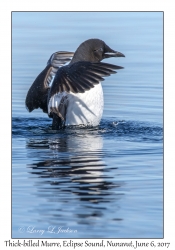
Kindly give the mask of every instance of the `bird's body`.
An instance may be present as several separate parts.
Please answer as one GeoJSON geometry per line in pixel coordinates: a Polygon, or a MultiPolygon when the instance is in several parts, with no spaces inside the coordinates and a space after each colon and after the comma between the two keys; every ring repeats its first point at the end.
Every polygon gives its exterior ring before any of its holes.
{"type": "Polygon", "coordinates": [[[47,112],[49,116],[53,118],[52,129],[58,129],[64,126],[73,125],[96,126],[99,124],[102,117],[104,104],[103,97],[103,91],[101,83],[104,79],[103,77],[109,76],[111,74],[116,73],[115,69],[121,69],[122,67],[111,64],[99,62],[105,58],[114,57],[125,57],[122,53],[115,51],[110,48],[102,41],[98,39],[89,39],[80,45],[74,54],[71,52],[55,52],[50,58],[46,67],[42,73],[38,76],[29,90],[26,99],[26,105],[30,111],[39,107],[43,109],[43,112],[47,112]],[[70,62],[68,65],[64,66],[69,60],[70,62]],[[70,57],[73,55],[71,62],[70,57]]]}
{"type": "Polygon", "coordinates": [[[102,117],[103,111],[104,102],[103,97],[103,91],[101,83],[97,84],[99,85],[95,85],[95,87],[84,93],[75,93],[77,94],[70,92],[71,93],[64,92],[55,94],[55,95],[50,98],[48,106],[48,110],[50,110],[54,108],[58,109],[62,104],[62,108],[60,107],[60,110],[62,114],[62,121],[64,118],[65,122],[65,126],[72,125],[97,126],[99,124],[102,117]]]}

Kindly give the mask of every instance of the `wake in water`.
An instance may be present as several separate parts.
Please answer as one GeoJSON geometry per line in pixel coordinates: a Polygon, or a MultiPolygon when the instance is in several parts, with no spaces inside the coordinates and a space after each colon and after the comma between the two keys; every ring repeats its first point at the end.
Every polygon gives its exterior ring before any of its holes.
{"type": "Polygon", "coordinates": [[[125,140],[132,140],[141,141],[150,140],[151,142],[156,141],[163,141],[163,127],[150,123],[143,122],[137,121],[118,121],[114,119],[102,119],[100,125],[96,127],[87,127],[79,126],[81,127],[73,126],[64,128],[66,129],[56,130],[52,130],[50,120],[45,118],[39,118],[41,119],[33,118],[13,118],[12,123],[12,135],[14,136],[26,138],[38,137],[38,138],[42,136],[50,138],[50,137],[68,135],[77,135],[81,136],[90,134],[99,135],[110,137],[119,137],[125,140]]]}

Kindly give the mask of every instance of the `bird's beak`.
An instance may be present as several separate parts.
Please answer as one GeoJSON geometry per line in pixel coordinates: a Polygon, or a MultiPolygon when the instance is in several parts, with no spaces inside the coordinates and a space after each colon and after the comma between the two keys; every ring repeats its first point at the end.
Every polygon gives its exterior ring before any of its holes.
{"type": "Polygon", "coordinates": [[[110,47],[106,46],[104,56],[104,58],[117,57],[124,57],[126,56],[122,53],[117,51],[112,50],[110,47]]]}

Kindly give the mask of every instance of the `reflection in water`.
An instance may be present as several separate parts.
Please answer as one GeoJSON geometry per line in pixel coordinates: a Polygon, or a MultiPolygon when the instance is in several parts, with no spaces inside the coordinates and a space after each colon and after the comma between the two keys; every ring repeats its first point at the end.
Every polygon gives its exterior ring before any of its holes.
{"type": "MultiPolygon", "coordinates": [[[[95,221],[90,219],[97,217],[102,217],[103,213],[106,209],[106,202],[110,207],[109,203],[115,200],[115,204],[122,194],[121,191],[116,192],[121,186],[121,182],[117,183],[110,174],[110,169],[103,160],[103,138],[99,135],[79,133],[73,136],[66,133],[64,134],[59,134],[55,135],[55,138],[43,139],[44,140],[30,139],[27,143],[27,148],[33,150],[28,150],[30,153],[29,157],[34,157],[33,153],[39,154],[40,148],[45,149],[47,153],[47,158],[28,166],[31,170],[30,173],[43,179],[37,179],[36,183],[37,189],[37,194],[41,197],[46,197],[48,202],[53,202],[57,201],[57,205],[51,215],[49,221],[56,217],[66,216],[66,210],[64,204],[69,204],[75,206],[67,210],[68,216],[74,216],[79,219],[75,219],[76,223],[82,224],[88,224],[95,223],[95,221]],[[87,219],[82,221],[82,218],[87,219]],[[49,152],[47,151],[49,147],[49,152]]],[[[120,218],[116,218],[115,214],[112,215],[112,220],[121,220],[120,218]]],[[[119,208],[116,206],[115,211],[119,208]]]]}
{"type": "MultiPolygon", "coordinates": [[[[160,208],[161,197],[156,194],[161,192],[161,177],[160,172],[162,148],[162,127],[152,124],[130,121],[103,120],[98,128],[75,128],[56,131],[51,130],[50,121],[47,119],[41,119],[38,123],[38,119],[13,118],[13,141],[17,147],[13,147],[13,235],[19,237],[18,227],[20,222],[25,227],[31,224],[36,228],[47,230],[49,226],[59,228],[77,230],[77,234],[62,234],[58,235],[48,234],[43,235],[42,237],[78,238],[130,237],[137,235],[138,231],[143,230],[143,237],[155,235],[154,227],[149,226],[155,224],[159,227],[157,235],[163,230],[160,227],[160,218],[162,218],[162,211],[160,208]],[[20,199],[16,199],[19,195],[20,199]],[[27,163],[27,170],[25,167],[27,163]]],[[[38,234],[34,234],[30,235],[26,232],[22,237],[33,237],[38,238],[38,234]]]]}

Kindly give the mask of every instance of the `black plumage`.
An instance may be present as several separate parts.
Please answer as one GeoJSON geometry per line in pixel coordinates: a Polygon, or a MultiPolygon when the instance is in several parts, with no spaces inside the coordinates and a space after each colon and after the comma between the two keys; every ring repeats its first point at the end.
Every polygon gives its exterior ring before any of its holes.
{"type": "Polygon", "coordinates": [[[111,64],[99,62],[100,63],[93,63],[85,61],[81,61],[65,66],[61,67],[58,71],[56,75],[50,90],[49,95],[49,99],[56,93],[65,91],[69,93],[69,92],[78,93],[83,93],[88,90],[94,87],[94,86],[105,79],[103,77],[109,76],[112,74],[117,73],[115,70],[124,68],[119,66],[111,64]]]}
{"type": "Polygon", "coordinates": [[[37,77],[30,88],[27,94],[25,102],[27,108],[29,112],[33,111],[35,109],[40,108],[44,111],[42,112],[48,113],[47,103],[50,86],[59,68],[69,62],[74,54],[73,52],[69,52],[64,51],[60,52],[57,52],[53,53],[49,59],[45,68],[37,77]]]}

